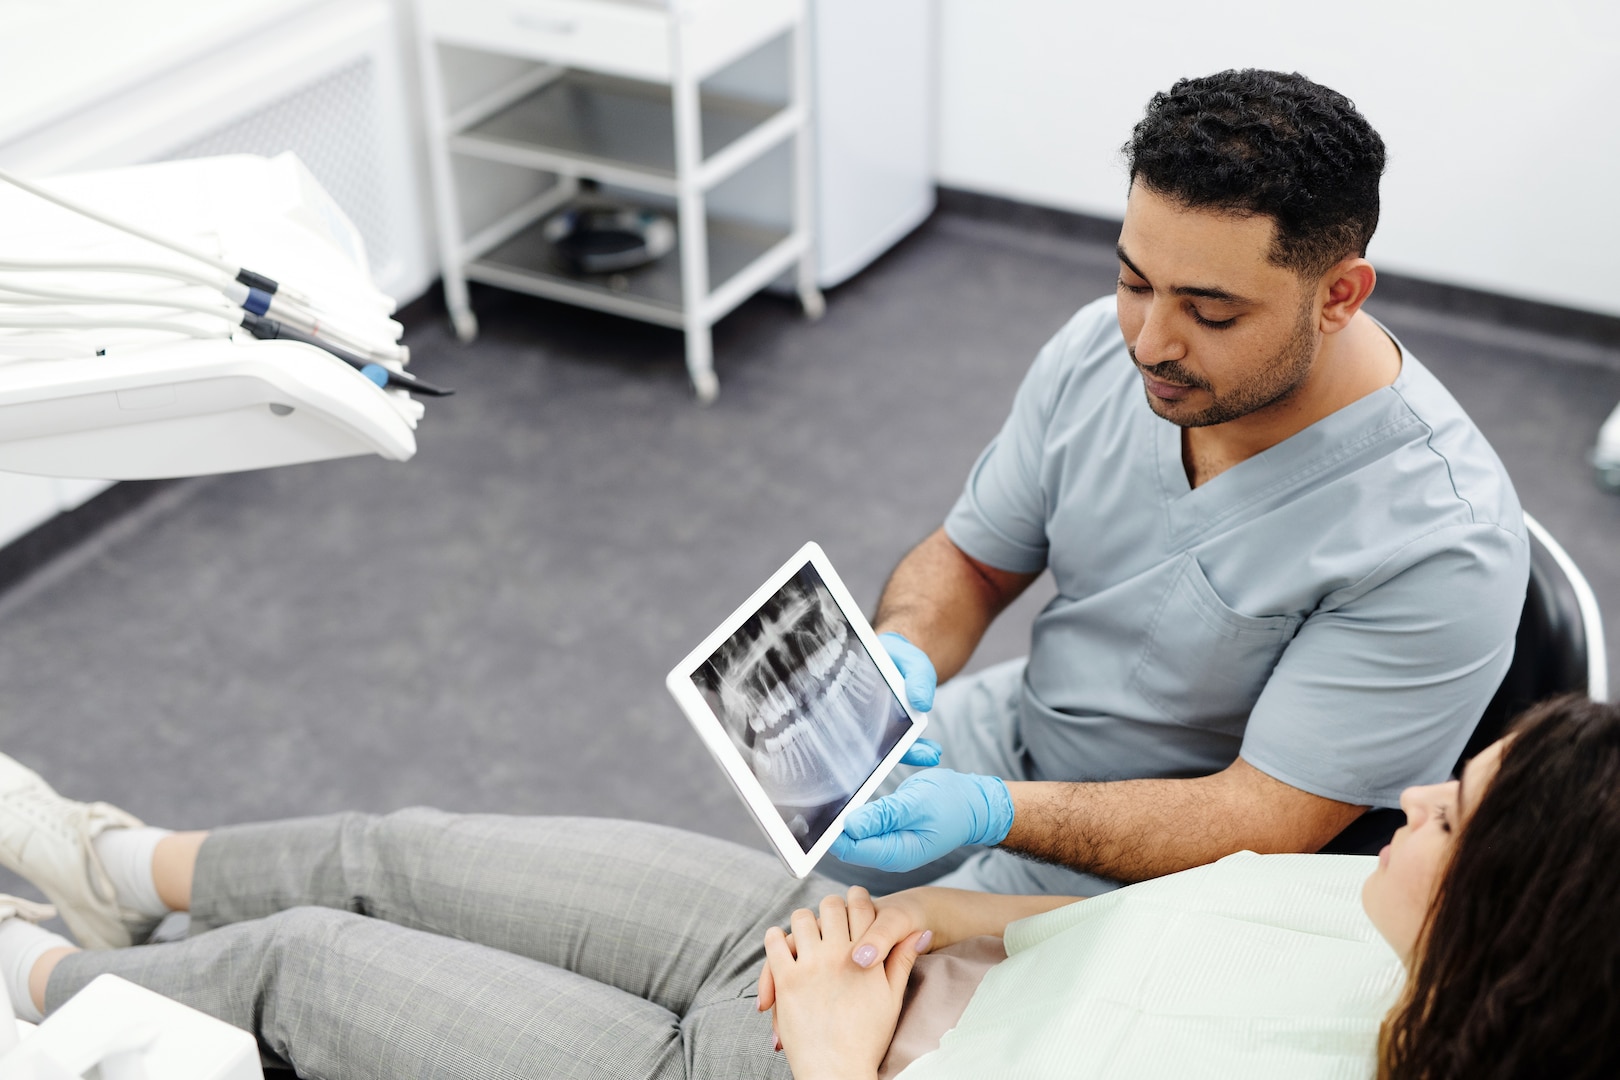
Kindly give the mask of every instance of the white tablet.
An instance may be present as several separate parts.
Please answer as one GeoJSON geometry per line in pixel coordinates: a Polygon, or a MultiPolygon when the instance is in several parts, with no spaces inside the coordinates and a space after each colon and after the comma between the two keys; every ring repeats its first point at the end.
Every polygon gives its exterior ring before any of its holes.
{"type": "Polygon", "coordinates": [[[808,542],[668,675],[667,686],[793,875],[807,876],[841,832],[846,815],[866,801],[924,729],[927,719],[907,704],[902,677],[818,545],[808,542]]]}

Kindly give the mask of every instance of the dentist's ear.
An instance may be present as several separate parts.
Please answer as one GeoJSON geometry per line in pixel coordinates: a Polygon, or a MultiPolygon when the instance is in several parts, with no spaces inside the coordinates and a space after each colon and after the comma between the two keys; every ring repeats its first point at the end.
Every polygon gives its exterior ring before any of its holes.
{"type": "Polygon", "coordinates": [[[1367,259],[1351,255],[1340,261],[1322,278],[1318,327],[1320,333],[1331,334],[1343,330],[1360,310],[1372,293],[1376,283],[1376,272],[1367,259]]]}

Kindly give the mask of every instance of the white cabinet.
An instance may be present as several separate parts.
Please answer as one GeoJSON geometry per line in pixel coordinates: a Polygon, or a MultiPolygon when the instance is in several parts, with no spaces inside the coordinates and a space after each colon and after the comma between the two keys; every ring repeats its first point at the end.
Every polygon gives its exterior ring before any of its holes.
{"type": "Polygon", "coordinates": [[[935,207],[934,160],[934,0],[812,0],[810,12],[814,47],[814,111],[817,211],[817,261],[819,282],[824,289],[841,283],[868,265],[928,217],[935,207]]]}
{"type": "Polygon", "coordinates": [[[422,81],[446,300],[459,337],[469,341],[477,332],[465,282],[475,280],[684,330],[688,372],[700,401],[711,401],[718,391],[709,328],[750,295],[791,270],[806,313],[815,318],[824,310],[813,260],[807,39],[802,0],[669,0],[668,4],[631,0],[419,0],[422,81]],[[644,267],[613,274],[582,274],[563,261],[543,235],[544,219],[567,205],[601,200],[610,193],[612,202],[670,213],[679,234],[674,250],[644,267]],[[721,190],[751,167],[767,165],[785,150],[792,158],[783,214],[753,213],[736,199],[727,213],[721,190]],[[704,82],[740,60],[784,44],[781,87],[774,97],[726,91],[723,80],[704,82]]]}

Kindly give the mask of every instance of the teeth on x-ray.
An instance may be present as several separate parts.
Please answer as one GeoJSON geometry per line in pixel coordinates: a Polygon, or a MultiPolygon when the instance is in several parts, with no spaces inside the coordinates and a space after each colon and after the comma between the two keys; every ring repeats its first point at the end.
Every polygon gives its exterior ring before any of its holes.
{"type": "Polygon", "coordinates": [[[741,630],[712,657],[723,715],[729,719],[733,741],[776,804],[809,806],[849,796],[871,772],[889,715],[887,686],[823,586],[796,578],[760,613],[757,636],[741,630]]]}

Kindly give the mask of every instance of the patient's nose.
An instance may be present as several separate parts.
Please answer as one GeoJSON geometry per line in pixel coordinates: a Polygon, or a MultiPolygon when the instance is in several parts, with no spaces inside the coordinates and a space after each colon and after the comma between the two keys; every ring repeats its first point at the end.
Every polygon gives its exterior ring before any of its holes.
{"type": "Polygon", "coordinates": [[[1432,788],[1421,786],[1411,786],[1402,791],[1399,801],[1400,809],[1405,813],[1408,825],[1415,829],[1420,826],[1427,817],[1429,802],[1424,796],[1432,788]]]}
{"type": "Polygon", "coordinates": [[[1400,799],[1400,807],[1407,816],[1408,823],[1414,830],[1422,825],[1434,812],[1436,807],[1444,802],[1457,781],[1448,781],[1440,784],[1409,787],[1402,792],[1400,799]]]}

